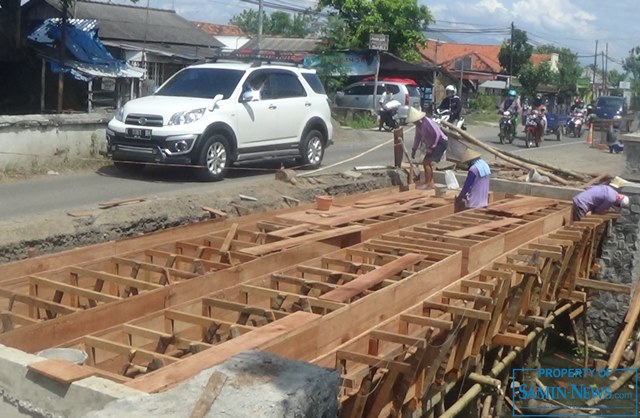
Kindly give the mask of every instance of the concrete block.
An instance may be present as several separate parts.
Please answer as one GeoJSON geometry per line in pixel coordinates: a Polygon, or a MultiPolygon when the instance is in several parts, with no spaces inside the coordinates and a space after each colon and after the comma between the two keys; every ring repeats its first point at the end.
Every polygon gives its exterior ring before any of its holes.
{"type": "Polygon", "coordinates": [[[219,394],[206,416],[208,418],[235,418],[254,417],[277,418],[332,418],[338,416],[338,403],[339,374],[334,370],[326,369],[303,362],[287,360],[269,353],[249,351],[233,357],[221,365],[205,370],[193,378],[165,392],[118,400],[111,403],[101,410],[88,413],[85,418],[110,418],[120,416],[130,418],[188,418],[201,395],[211,375],[216,371],[224,374],[227,378],[219,394]]]}
{"type": "Polygon", "coordinates": [[[28,370],[27,366],[32,363],[45,360],[44,358],[0,345],[0,395],[2,399],[0,406],[0,417],[17,416],[16,412],[25,413],[21,416],[33,416],[77,418],[84,417],[91,410],[102,407],[116,399],[140,395],[140,392],[101,378],[91,377],[75,382],[70,385],[65,385],[28,370]]]}

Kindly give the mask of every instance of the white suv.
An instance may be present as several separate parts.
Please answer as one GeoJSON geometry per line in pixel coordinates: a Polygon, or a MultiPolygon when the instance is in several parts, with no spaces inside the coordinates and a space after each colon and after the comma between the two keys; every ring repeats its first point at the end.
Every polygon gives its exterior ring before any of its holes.
{"type": "Polygon", "coordinates": [[[325,149],[332,141],[332,127],[329,103],[322,84],[314,71],[295,67],[241,63],[217,63],[190,66],[178,72],[163,84],[153,95],[130,101],[118,110],[106,128],[107,154],[113,159],[114,165],[123,171],[129,172],[142,169],[146,163],[160,163],[196,166],[203,179],[210,181],[222,180],[228,167],[235,162],[273,157],[295,157],[299,165],[315,168],[321,164],[325,149]]]}

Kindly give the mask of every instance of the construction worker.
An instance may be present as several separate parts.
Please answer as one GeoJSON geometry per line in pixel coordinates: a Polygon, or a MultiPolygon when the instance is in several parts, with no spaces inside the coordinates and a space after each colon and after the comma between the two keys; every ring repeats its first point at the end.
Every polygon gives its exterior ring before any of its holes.
{"type": "Polygon", "coordinates": [[[467,176],[461,191],[456,198],[456,207],[461,206],[463,202],[466,208],[480,208],[488,206],[489,185],[491,172],[488,164],[482,159],[479,153],[468,148],[460,159],[460,163],[467,163],[468,167],[467,176]]]}
{"type": "Polygon", "coordinates": [[[621,185],[625,182],[622,178],[617,177],[612,180],[610,184],[596,185],[574,196],[573,201],[572,213],[574,221],[579,221],[588,213],[601,214],[607,211],[614,206],[625,208],[629,206],[629,197],[619,193],[617,191],[621,185]]]}
{"type": "Polygon", "coordinates": [[[419,187],[425,189],[434,187],[432,162],[438,163],[447,149],[448,139],[438,125],[423,112],[411,107],[407,119],[407,123],[415,123],[415,132],[414,141],[410,158],[414,159],[418,148],[424,148],[425,155],[423,159],[423,166],[425,173],[425,181],[424,186],[419,187]]]}

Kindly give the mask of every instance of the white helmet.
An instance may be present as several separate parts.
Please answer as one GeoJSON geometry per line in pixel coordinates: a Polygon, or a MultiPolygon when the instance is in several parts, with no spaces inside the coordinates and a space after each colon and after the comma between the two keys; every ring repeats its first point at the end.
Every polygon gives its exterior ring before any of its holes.
{"type": "Polygon", "coordinates": [[[453,95],[455,95],[457,90],[456,91],[456,87],[452,85],[447,85],[445,89],[445,92],[447,92],[451,91],[453,95]]]}

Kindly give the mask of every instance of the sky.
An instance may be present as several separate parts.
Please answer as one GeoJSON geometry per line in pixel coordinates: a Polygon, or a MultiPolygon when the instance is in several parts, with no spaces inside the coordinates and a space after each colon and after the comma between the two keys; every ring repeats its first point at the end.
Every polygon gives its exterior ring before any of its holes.
{"type": "MultiPolygon", "coordinates": [[[[535,45],[548,44],[569,48],[578,54],[583,65],[592,63],[597,39],[599,55],[608,45],[609,69],[621,70],[620,63],[628,54],[630,49],[640,44],[640,26],[635,21],[637,17],[637,0],[468,0],[418,0],[420,4],[427,5],[436,21],[431,27],[447,30],[462,30],[482,33],[446,33],[457,42],[493,44],[500,43],[507,37],[511,22],[519,29],[525,30],[531,43],[535,45]],[[494,29],[505,30],[498,34],[494,29]]],[[[190,20],[224,24],[233,16],[248,8],[257,9],[257,0],[139,0],[137,5],[158,8],[175,9],[180,15],[190,20]]],[[[275,3],[301,8],[314,6],[315,0],[263,0],[269,3],[275,3]]],[[[598,67],[602,66],[602,57],[598,55],[598,67]]],[[[127,0],[111,0],[117,3],[127,3],[127,0]]],[[[268,14],[277,9],[265,8],[268,14]]]]}

